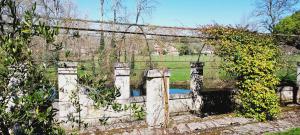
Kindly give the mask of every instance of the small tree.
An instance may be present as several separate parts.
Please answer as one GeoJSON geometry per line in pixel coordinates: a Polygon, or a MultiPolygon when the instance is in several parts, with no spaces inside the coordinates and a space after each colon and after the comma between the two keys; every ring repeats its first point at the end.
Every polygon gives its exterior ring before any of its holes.
{"type": "Polygon", "coordinates": [[[58,34],[58,30],[51,29],[40,22],[38,23],[35,12],[35,5],[29,10],[25,12],[21,18],[17,17],[17,7],[14,0],[1,0],[0,4],[1,22],[0,53],[1,58],[0,63],[1,70],[0,79],[0,134],[9,135],[9,130],[13,130],[13,134],[61,134],[63,133],[55,122],[54,118],[56,110],[52,106],[56,92],[54,86],[44,76],[44,69],[33,61],[31,54],[31,50],[29,46],[34,36],[39,36],[44,38],[50,45],[54,40],[54,36],[58,34]]]}
{"type": "Polygon", "coordinates": [[[279,80],[275,74],[277,70],[277,59],[279,54],[279,50],[274,42],[272,37],[255,33],[242,29],[237,29],[229,27],[215,26],[212,27],[204,28],[203,32],[216,39],[208,40],[208,44],[216,45],[217,49],[217,54],[222,57],[224,62],[222,66],[225,70],[237,79],[237,83],[238,93],[236,97],[238,102],[237,107],[237,112],[246,117],[255,118],[261,121],[270,120],[276,118],[280,112],[279,105],[279,101],[275,89],[279,82],[279,80]]]}
{"type": "Polygon", "coordinates": [[[300,11],[298,11],[293,14],[293,15],[285,17],[284,19],[280,20],[278,24],[273,28],[274,33],[278,35],[278,37],[277,39],[282,42],[286,45],[294,46],[300,49],[300,37],[296,35],[300,35],[300,11]]]}

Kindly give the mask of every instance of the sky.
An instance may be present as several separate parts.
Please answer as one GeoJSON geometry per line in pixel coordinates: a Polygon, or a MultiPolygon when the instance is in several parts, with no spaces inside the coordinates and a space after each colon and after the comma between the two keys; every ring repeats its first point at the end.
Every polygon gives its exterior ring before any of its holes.
{"type": "MultiPolygon", "coordinates": [[[[247,20],[251,19],[252,12],[255,7],[255,0],[156,0],[155,7],[152,11],[151,15],[144,15],[143,19],[138,23],[143,24],[148,24],[168,26],[196,27],[202,25],[217,23],[227,25],[232,25],[244,23],[248,22],[247,20]]],[[[100,16],[99,10],[100,8],[100,0],[74,0],[78,10],[81,15],[82,16],[88,17],[84,19],[99,20],[100,16]]],[[[130,22],[134,22],[135,10],[135,0],[123,0],[127,9],[130,22]]],[[[109,3],[106,3],[105,13],[105,20],[107,21],[111,20],[112,16],[109,9],[109,3]]]]}

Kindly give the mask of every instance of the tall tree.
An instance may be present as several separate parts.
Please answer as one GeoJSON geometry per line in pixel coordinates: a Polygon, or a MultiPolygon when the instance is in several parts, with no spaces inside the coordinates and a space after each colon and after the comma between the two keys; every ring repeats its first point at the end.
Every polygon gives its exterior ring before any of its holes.
{"type": "MultiPolygon", "coordinates": [[[[141,18],[143,14],[147,14],[150,15],[152,11],[155,6],[156,1],[154,0],[136,0],[136,9],[135,24],[138,24],[139,23],[139,19],[141,18]]],[[[135,58],[135,49],[134,45],[132,49],[131,64],[131,68],[134,69],[134,68],[135,62],[134,64],[135,58]]],[[[143,32],[144,32],[143,28],[141,27],[138,28],[143,32]]],[[[146,35],[145,38],[147,46],[148,46],[148,42],[146,38],[146,35]]],[[[149,53],[150,55],[150,52],[149,53]]]]}
{"type": "MultiPolygon", "coordinates": [[[[101,36],[100,39],[99,53],[103,53],[101,52],[103,51],[105,47],[104,32],[102,31],[100,35],[101,36]]],[[[105,21],[104,20],[104,6],[105,0],[100,0],[100,11],[101,9],[100,13],[101,17],[101,22],[105,21]]],[[[101,30],[105,29],[104,28],[104,26],[102,22],[101,24],[101,30]]]]}
{"type": "Polygon", "coordinates": [[[298,0],[257,0],[256,6],[255,13],[256,16],[261,17],[261,23],[262,25],[268,32],[273,33],[273,29],[275,26],[279,21],[279,20],[283,18],[283,16],[291,12],[293,12],[294,9],[293,9],[295,5],[300,1],[298,0]]]}
{"type": "MultiPolygon", "coordinates": [[[[117,31],[116,30],[116,26],[115,24],[116,24],[118,19],[117,18],[118,16],[117,15],[120,10],[122,6],[122,0],[113,0],[112,8],[113,12],[113,30],[117,31]]],[[[118,54],[116,48],[116,37],[115,33],[112,33],[111,46],[111,47],[113,51],[113,61],[117,60],[118,58],[118,54]]]]}
{"type": "Polygon", "coordinates": [[[136,12],[135,21],[136,25],[138,23],[140,18],[141,18],[143,14],[151,15],[152,11],[155,7],[155,5],[156,1],[154,0],[136,0],[136,12]]]}

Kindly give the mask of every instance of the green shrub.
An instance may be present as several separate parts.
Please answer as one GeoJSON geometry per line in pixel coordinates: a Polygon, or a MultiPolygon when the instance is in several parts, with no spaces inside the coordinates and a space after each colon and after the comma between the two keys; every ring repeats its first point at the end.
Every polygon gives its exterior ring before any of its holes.
{"type": "Polygon", "coordinates": [[[270,120],[276,118],[280,112],[278,98],[275,91],[276,87],[279,83],[279,80],[276,76],[278,54],[279,56],[279,50],[272,37],[266,35],[262,35],[242,29],[237,29],[229,27],[215,26],[203,28],[203,32],[215,38],[213,39],[207,40],[208,44],[216,45],[217,49],[217,54],[223,58],[222,68],[227,72],[236,78],[237,82],[236,87],[239,89],[236,97],[237,105],[236,109],[238,113],[246,117],[255,118],[261,121],[270,120]]]}
{"type": "Polygon", "coordinates": [[[180,57],[182,55],[190,55],[191,53],[191,49],[186,45],[182,45],[179,49],[179,53],[180,57]]]}
{"type": "Polygon", "coordinates": [[[35,63],[32,58],[30,44],[34,36],[38,36],[44,38],[48,45],[53,45],[54,37],[58,34],[58,30],[50,28],[41,23],[35,15],[35,6],[21,14],[25,14],[21,18],[16,16],[19,14],[18,9],[14,0],[1,0],[0,5],[0,11],[2,18],[4,13],[7,14],[6,21],[10,21],[13,23],[5,25],[1,24],[0,51],[1,60],[0,58],[0,105],[0,134],[8,135],[10,129],[15,134],[64,134],[64,132],[55,121],[54,118],[57,110],[52,107],[52,103],[54,102],[56,90],[49,80],[44,76],[46,71],[44,67],[35,63]]]}

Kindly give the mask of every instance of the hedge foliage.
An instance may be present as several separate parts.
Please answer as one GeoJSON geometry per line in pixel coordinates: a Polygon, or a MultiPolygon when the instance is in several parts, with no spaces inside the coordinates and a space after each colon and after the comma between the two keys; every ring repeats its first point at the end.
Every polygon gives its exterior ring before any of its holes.
{"type": "Polygon", "coordinates": [[[222,68],[236,78],[237,82],[236,86],[238,90],[236,97],[237,105],[236,109],[238,113],[246,117],[254,118],[261,121],[271,120],[277,117],[280,111],[278,98],[275,91],[276,87],[279,83],[279,80],[275,74],[277,70],[277,62],[279,54],[279,49],[271,36],[259,34],[257,33],[248,31],[244,29],[239,29],[230,27],[216,26],[212,26],[203,28],[203,33],[209,35],[212,39],[207,40],[207,44],[215,45],[217,49],[217,55],[223,58],[222,68]]]}

